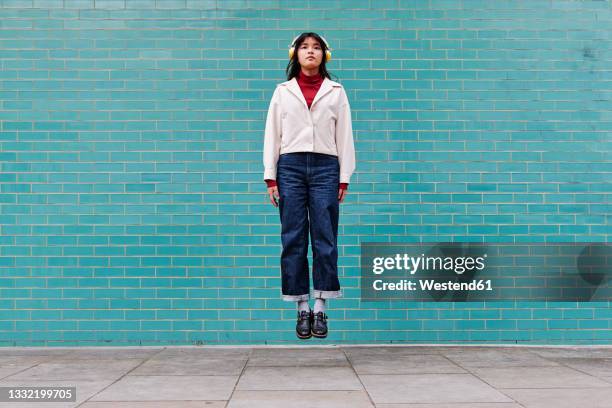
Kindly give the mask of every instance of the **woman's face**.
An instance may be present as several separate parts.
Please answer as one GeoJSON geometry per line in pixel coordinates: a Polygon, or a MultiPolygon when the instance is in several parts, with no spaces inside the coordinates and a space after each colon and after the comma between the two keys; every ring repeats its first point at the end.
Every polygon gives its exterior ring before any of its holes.
{"type": "Polygon", "coordinates": [[[323,52],[320,43],[315,39],[311,37],[306,37],[299,47],[297,51],[298,51],[298,59],[299,63],[303,68],[308,69],[315,69],[319,67],[322,62],[323,52]]]}

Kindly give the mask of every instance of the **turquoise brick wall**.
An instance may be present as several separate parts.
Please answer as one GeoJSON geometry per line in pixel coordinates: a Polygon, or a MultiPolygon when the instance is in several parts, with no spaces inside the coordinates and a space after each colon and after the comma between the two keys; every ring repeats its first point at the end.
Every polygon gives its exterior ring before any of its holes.
{"type": "Polygon", "coordinates": [[[307,28],[324,34],[335,50],[330,69],[346,87],[352,105],[358,163],[346,202],[341,206],[340,271],[345,298],[329,301],[331,335],[320,343],[444,343],[449,342],[602,344],[612,340],[610,303],[480,302],[476,303],[359,302],[359,255],[361,242],[468,241],[513,242],[610,241],[612,91],[611,5],[610,1],[366,0],[325,1],[65,0],[0,0],[0,346],[298,343],[294,333],[295,305],[280,300],[280,229],[278,211],[267,202],[261,158],[265,112],[275,84],[283,80],[288,41],[307,28]]]}

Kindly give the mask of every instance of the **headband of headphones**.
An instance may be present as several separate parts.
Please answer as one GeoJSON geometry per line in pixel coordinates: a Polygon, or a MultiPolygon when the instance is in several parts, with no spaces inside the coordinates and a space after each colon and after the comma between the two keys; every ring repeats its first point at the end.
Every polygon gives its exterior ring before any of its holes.
{"type": "MultiPolygon", "coordinates": [[[[319,35],[319,36],[325,44],[327,49],[326,48],[325,56],[326,62],[330,61],[332,56],[331,51],[329,44],[324,37],[319,35]]],[[[293,39],[290,45],[289,52],[289,59],[292,59],[295,51],[295,46],[296,40],[303,34],[300,34],[293,39]]]]}

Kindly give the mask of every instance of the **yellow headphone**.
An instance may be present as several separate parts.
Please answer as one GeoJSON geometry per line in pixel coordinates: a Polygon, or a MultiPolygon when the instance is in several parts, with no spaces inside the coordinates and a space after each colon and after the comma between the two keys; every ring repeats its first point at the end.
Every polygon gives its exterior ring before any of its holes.
{"type": "MultiPolygon", "coordinates": [[[[326,62],[330,61],[332,56],[331,51],[331,49],[326,39],[322,36],[319,37],[322,39],[326,46],[325,59],[326,62]]],[[[297,39],[302,35],[300,34],[293,39],[290,45],[289,52],[289,59],[292,59],[295,51],[295,43],[297,39]]]]}

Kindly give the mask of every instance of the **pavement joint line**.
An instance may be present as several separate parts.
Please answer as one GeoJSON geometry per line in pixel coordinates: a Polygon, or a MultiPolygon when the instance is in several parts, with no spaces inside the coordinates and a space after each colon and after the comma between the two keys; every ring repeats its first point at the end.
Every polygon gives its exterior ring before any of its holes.
{"type": "Polygon", "coordinates": [[[238,383],[239,383],[250,360],[251,356],[253,353],[253,349],[250,349],[248,355],[240,372],[236,379],[234,386],[225,404],[224,405],[225,408],[227,408],[237,388],[238,383]]]}
{"type": "Polygon", "coordinates": [[[446,359],[450,362],[456,365],[467,372],[465,374],[469,374],[486,384],[493,389],[498,391],[501,395],[502,394],[508,398],[521,407],[526,408],[523,404],[516,400],[505,392],[501,391],[501,389],[491,384],[484,379],[479,376],[468,367],[465,367],[458,362],[454,361],[446,355],[442,354],[442,357],[446,359]]]}
{"type": "Polygon", "coordinates": [[[372,407],[376,407],[376,404],[366,387],[358,373],[356,371],[351,360],[344,349],[341,349],[341,350],[348,362],[352,370],[356,376],[369,400],[372,406],[372,407]]]}
{"type": "Polygon", "coordinates": [[[157,353],[153,353],[145,358],[137,365],[113,381],[105,387],[96,392],[80,403],[73,408],[76,408],[80,407],[84,404],[90,401],[91,399],[122,379],[138,368],[155,356],[159,355],[159,354],[165,350],[165,347],[160,349],[157,353]]]}

